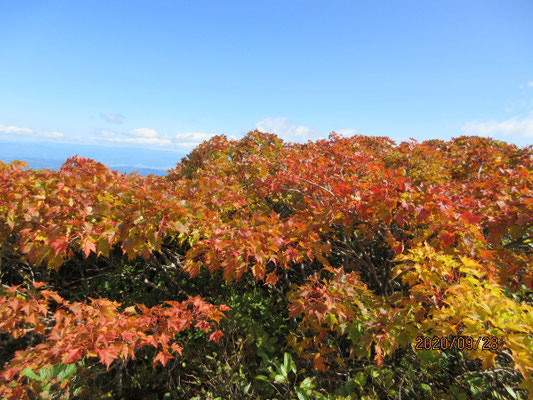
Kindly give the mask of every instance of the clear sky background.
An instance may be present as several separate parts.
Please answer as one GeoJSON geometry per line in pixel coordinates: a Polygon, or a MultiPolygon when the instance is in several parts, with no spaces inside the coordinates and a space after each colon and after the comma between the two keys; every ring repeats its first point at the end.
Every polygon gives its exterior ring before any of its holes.
{"type": "Polygon", "coordinates": [[[187,154],[194,145],[217,133],[237,138],[254,129],[273,132],[287,140],[300,142],[328,136],[331,131],[390,137],[397,140],[447,138],[467,134],[488,136],[520,145],[533,145],[533,0],[488,1],[291,1],[176,1],[22,1],[0,0],[0,141],[42,141],[164,148],[187,154]]]}

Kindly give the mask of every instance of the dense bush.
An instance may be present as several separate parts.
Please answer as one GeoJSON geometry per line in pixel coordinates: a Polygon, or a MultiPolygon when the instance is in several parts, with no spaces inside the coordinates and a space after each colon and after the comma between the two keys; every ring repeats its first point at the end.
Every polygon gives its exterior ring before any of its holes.
{"type": "Polygon", "coordinates": [[[217,136],[197,147],[164,177],[119,174],[94,161],[76,157],[69,159],[59,171],[27,169],[22,162],[0,163],[0,340],[0,394],[6,399],[40,398],[311,399],[391,399],[395,398],[502,399],[533,398],[533,150],[479,137],[461,137],[448,141],[405,142],[398,145],[386,138],[332,136],[305,144],[284,143],[277,136],[254,131],[239,141],[217,136]],[[424,349],[432,342],[451,347],[446,349],[424,349]]]}

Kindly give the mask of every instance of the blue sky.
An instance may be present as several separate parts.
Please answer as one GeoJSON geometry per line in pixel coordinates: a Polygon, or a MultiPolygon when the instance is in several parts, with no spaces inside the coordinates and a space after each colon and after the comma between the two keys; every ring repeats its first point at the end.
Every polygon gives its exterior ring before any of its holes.
{"type": "Polygon", "coordinates": [[[327,136],[332,131],[391,137],[396,140],[446,138],[467,134],[479,134],[522,145],[533,143],[533,1],[520,1],[250,1],[27,1],[0,0],[0,141],[43,141],[161,148],[187,153],[194,145],[217,133],[237,138],[256,128],[276,133],[286,140],[301,142],[327,136]]]}

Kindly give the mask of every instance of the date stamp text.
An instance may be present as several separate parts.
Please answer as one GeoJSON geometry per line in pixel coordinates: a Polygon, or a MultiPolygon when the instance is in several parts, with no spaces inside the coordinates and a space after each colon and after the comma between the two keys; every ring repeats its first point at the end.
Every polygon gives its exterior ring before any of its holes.
{"type": "Polygon", "coordinates": [[[441,350],[441,351],[454,349],[463,350],[475,350],[479,349],[494,352],[500,350],[503,345],[503,341],[497,337],[493,336],[482,336],[475,338],[471,336],[431,336],[426,336],[420,335],[415,338],[415,351],[428,350],[441,350]]]}

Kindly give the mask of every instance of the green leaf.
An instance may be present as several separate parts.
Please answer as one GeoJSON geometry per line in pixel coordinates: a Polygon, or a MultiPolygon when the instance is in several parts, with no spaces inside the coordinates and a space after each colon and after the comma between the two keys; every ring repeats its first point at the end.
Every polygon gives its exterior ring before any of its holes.
{"type": "Polygon", "coordinates": [[[353,393],[352,392],[355,390],[356,386],[356,382],[352,379],[350,379],[345,383],[344,388],[347,394],[353,393]]]}
{"type": "Polygon", "coordinates": [[[512,396],[513,399],[518,399],[518,395],[517,394],[510,386],[506,385],[504,385],[504,387],[508,393],[512,396]]]}
{"type": "Polygon", "coordinates": [[[290,354],[285,352],[284,355],[284,364],[285,368],[287,371],[291,369],[290,367],[292,366],[292,358],[290,354]]]}
{"type": "Polygon", "coordinates": [[[354,378],[354,381],[360,385],[361,387],[365,387],[367,378],[365,374],[362,372],[361,372],[357,374],[357,378],[354,378]]]}
{"type": "Polygon", "coordinates": [[[286,379],[288,376],[288,370],[285,365],[286,364],[282,364],[282,366],[281,364],[279,368],[281,375],[283,375],[286,379]]]}
{"type": "Polygon", "coordinates": [[[300,384],[300,388],[311,389],[315,388],[314,387],[314,383],[313,385],[312,380],[310,377],[306,377],[300,384]]]}
{"type": "Polygon", "coordinates": [[[46,370],[46,375],[51,379],[52,379],[58,376],[58,375],[63,369],[64,364],[59,363],[54,365],[50,368],[46,370]]]}
{"type": "Polygon", "coordinates": [[[309,400],[309,396],[306,394],[304,390],[300,388],[295,388],[298,399],[299,400],[309,400]]]}
{"type": "Polygon", "coordinates": [[[58,374],[58,379],[60,380],[64,380],[69,378],[74,375],[77,371],[77,368],[75,364],[66,364],[68,365],[64,365],[64,367],[62,371],[58,374]]]}
{"type": "Polygon", "coordinates": [[[432,390],[430,386],[424,383],[422,383],[421,386],[421,388],[425,391],[431,392],[432,390]]]}
{"type": "Polygon", "coordinates": [[[29,378],[34,380],[41,381],[42,379],[43,378],[39,376],[29,368],[27,368],[21,372],[20,375],[25,376],[29,378]]]}
{"type": "Polygon", "coordinates": [[[48,369],[43,368],[39,370],[39,376],[41,380],[42,380],[48,377],[48,369]]]}

